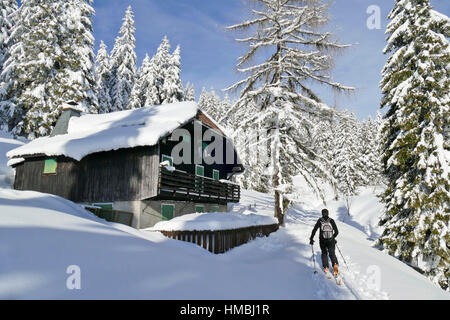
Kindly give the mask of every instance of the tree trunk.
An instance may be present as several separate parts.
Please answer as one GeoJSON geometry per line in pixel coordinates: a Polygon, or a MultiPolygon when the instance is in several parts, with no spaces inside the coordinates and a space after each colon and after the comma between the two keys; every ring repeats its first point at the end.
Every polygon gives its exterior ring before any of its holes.
{"type": "Polygon", "coordinates": [[[275,209],[274,216],[278,219],[280,227],[284,225],[283,204],[283,197],[281,191],[277,190],[281,183],[281,175],[280,177],[281,166],[279,161],[280,159],[280,136],[278,118],[275,121],[275,126],[274,137],[272,147],[272,167],[273,171],[272,182],[275,193],[275,209]]]}
{"type": "MultiPolygon", "coordinates": [[[[278,220],[278,224],[281,226],[285,225],[284,224],[284,216],[282,206],[283,208],[283,200],[282,202],[283,197],[280,191],[276,190],[275,191],[275,216],[278,220]]],[[[276,188],[280,185],[278,179],[278,175],[274,175],[273,180],[273,184],[274,188],[276,188]]]]}

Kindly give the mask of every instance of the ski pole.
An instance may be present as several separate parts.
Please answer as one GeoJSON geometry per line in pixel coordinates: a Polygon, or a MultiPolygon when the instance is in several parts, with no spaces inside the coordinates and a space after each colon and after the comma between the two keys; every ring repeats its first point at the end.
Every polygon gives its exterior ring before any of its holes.
{"type": "Polygon", "coordinates": [[[348,270],[350,271],[348,266],[343,255],[342,254],[340,249],[338,245],[337,244],[336,242],[336,246],[345,264],[348,270]]]}
{"type": "Polygon", "coordinates": [[[314,274],[317,274],[315,259],[314,251],[313,249],[313,245],[311,245],[312,253],[312,255],[314,263],[314,274]]]}

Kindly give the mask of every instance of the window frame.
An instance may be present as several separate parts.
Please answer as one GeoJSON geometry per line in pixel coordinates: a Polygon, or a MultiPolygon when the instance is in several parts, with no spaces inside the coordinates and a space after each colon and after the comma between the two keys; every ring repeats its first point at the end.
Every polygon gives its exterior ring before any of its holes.
{"type": "Polygon", "coordinates": [[[212,175],[213,180],[218,181],[220,180],[220,170],[214,169],[211,171],[213,172],[212,175]],[[216,173],[218,174],[217,179],[215,179],[215,173],[216,173]]]}
{"type": "Polygon", "coordinates": [[[43,175],[56,175],[57,173],[58,163],[57,158],[48,158],[44,160],[44,164],[43,175]],[[46,169],[48,169],[47,165],[48,161],[54,161],[55,164],[54,171],[50,172],[46,172],[46,169]]]}
{"type": "Polygon", "coordinates": [[[196,176],[205,177],[205,169],[203,165],[200,165],[196,164],[195,167],[195,174],[196,176]],[[197,170],[198,168],[202,168],[202,175],[199,175],[197,170]]]}
{"type": "Polygon", "coordinates": [[[114,210],[114,203],[112,202],[98,202],[90,204],[93,206],[99,207],[105,210],[114,210]],[[111,209],[108,208],[108,209],[101,207],[104,205],[111,205],[111,209]]]}
{"type": "Polygon", "coordinates": [[[201,204],[196,204],[195,207],[195,213],[205,213],[205,205],[201,204]],[[197,211],[197,208],[201,208],[202,211],[201,212],[197,211]]]}
{"type": "Polygon", "coordinates": [[[171,156],[165,155],[167,154],[162,154],[161,157],[161,162],[163,162],[167,160],[171,160],[168,162],[170,162],[170,166],[173,167],[173,157],[171,156]],[[165,158],[167,159],[164,159],[165,158]]]}
{"type": "Polygon", "coordinates": [[[167,203],[161,203],[161,221],[169,221],[174,218],[175,214],[175,204],[167,203]],[[164,219],[163,213],[163,209],[166,205],[166,207],[171,207],[172,209],[172,217],[169,219],[164,219]]]}

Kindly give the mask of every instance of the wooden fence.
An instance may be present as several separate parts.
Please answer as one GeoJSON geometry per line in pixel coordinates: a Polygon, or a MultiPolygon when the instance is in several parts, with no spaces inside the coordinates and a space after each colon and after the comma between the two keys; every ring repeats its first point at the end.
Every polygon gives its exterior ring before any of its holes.
{"type": "Polygon", "coordinates": [[[246,243],[258,237],[268,236],[269,234],[278,230],[278,224],[274,224],[270,225],[262,225],[236,229],[211,231],[207,230],[201,231],[159,231],[166,236],[173,239],[194,243],[215,254],[223,253],[235,247],[246,243]]]}

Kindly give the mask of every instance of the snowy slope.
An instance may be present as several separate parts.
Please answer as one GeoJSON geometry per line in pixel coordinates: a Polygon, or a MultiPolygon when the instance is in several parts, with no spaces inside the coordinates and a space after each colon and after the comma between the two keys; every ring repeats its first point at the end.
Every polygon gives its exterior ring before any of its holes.
{"type": "Polygon", "coordinates": [[[24,142],[17,140],[13,139],[10,134],[4,132],[0,130],[0,188],[9,188],[13,185],[14,175],[13,169],[7,166],[8,159],[7,158],[6,153],[13,149],[24,145],[24,142]]]}
{"type": "Polygon", "coordinates": [[[383,206],[380,202],[377,196],[385,189],[381,186],[363,187],[358,188],[358,195],[350,197],[350,216],[344,200],[336,200],[332,187],[326,184],[322,185],[325,195],[325,202],[311,192],[305,182],[301,177],[297,176],[294,180],[295,185],[298,196],[297,202],[306,210],[319,211],[325,207],[331,212],[335,213],[335,219],[346,223],[358,229],[366,234],[369,238],[374,240],[380,236],[382,232],[382,228],[378,224],[381,211],[382,212],[383,206]]]}
{"type": "MultiPolygon", "coordinates": [[[[367,236],[359,230],[337,221],[341,232],[339,244],[352,271],[348,273],[341,261],[346,286],[338,287],[320,274],[314,275],[310,247],[308,243],[309,234],[318,215],[316,210],[307,211],[300,205],[291,209],[285,227],[265,238],[260,238],[220,255],[214,255],[193,244],[167,239],[157,232],[141,231],[122,225],[108,223],[81,209],[78,205],[55,196],[34,192],[23,192],[0,189],[0,298],[13,299],[35,298],[82,299],[319,299],[449,299],[450,295],[437,288],[424,277],[395,259],[372,248],[367,236]],[[81,273],[81,290],[68,290],[65,285],[68,278],[67,268],[72,265],[80,266],[81,273]],[[373,265],[378,266],[381,278],[379,291],[366,269],[373,265]]],[[[271,216],[273,209],[272,197],[255,192],[243,191],[242,202],[232,208],[236,212],[251,212],[271,216]]]]}

